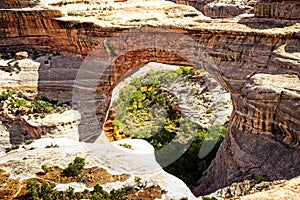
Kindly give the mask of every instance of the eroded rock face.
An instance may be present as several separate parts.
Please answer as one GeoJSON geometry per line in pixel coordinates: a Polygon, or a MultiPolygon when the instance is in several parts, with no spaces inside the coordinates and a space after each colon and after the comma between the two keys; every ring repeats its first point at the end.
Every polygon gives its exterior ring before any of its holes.
{"type": "Polygon", "coordinates": [[[283,200],[296,199],[298,198],[300,192],[299,181],[300,183],[299,177],[298,177],[287,181],[280,185],[271,187],[270,190],[261,192],[240,198],[243,200],[253,200],[260,199],[271,200],[277,198],[279,198],[283,200]]]}
{"type": "Polygon", "coordinates": [[[20,60],[16,60],[10,59],[12,60],[3,61],[5,60],[0,60],[0,66],[4,67],[8,67],[8,66],[12,67],[17,66],[15,67],[19,69],[18,70],[10,72],[4,71],[5,70],[0,70],[0,77],[1,75],[0,84],[0,91],[11,90],[12,90],[23,93],[26,97],[30,99],[34,99],[37,95],[38,87],[38,82],[39,76],[38,72],[40,64],[31,60],[27,59],[20,60]]]}
{"type": "Polygon", "coordinates": [[[174,2],[178,4],[182,4],[189,5],[194,7],[205,15],[214,18],[230,18],[246,13],[253,13],[254,11],[254,6],[257,0],[203,0],[199,1],[193,0],[171,0],[174,2]]]}
{"type": "MultiPolygon", "coordinates": [[[[36,173],[42,172],[41,166],[45,164],[52,166],[57,166],[63,169],[67,167],[74,159],[77,156],[85,158],[86,163],[85,168],[97,167],[106,169],[110,174],[115,175],[129,174],[130,178],[125,181],[114,181],[112,177],[106,184],[100,185],[106,190],[118,189],[127,186],[125,185],[133,186],[135,182],[133,177],[139,176],[146,186],[159,185],[164,190],[163,199],[182,199],[180,198],[196,199],[185,184],[179,179],[165,172],[158,164],[155,159],[153,147],[147,142],[143,140],[139,140],[121,141],[112,143],[100,144],[88,144],[64,138],[46,138],[40,139],[29,145],[26,145],[26,149],[20,149],[2,156],[0,162],[0,168],[10,174],[10,178],[22,180],[36,177],[36,173]],[[117,144],[124,143],[131,144],[133,149],[128,149],[117,144]],[[56,148],[45,148],[52,145],[56,148]]],[[[88,187],[88,180],[83,181],[78,184],[81,187],[76,188],[77,191],[82,191],[88,187]]],[[[68,188],[68,184],[61,184],[60,188],[68,188]]]]}
{"type": "Polygon", "coordinates": [[[78,125],[81,117],[79,112],[74,110],[68,110],[61,113],[55,113],[46,115],[44,118],[33,118],[31,119],[27,116],[14,116],[6,112],[8,111],[0,111],[0,118],[1,122],[0,127],[0,133],[1,145],[0,150],[3,150],[7,147],[14,145],[18,145],[28,140],[48,137],[53,138],[66,138],[74,140],[79,141],[78,125]]]}
{"type": "MultiPolygon", "coordinates": [[[[85,18],[81,16],[63,17],[63,12],[50,10],[28,11],[2,11],[5,15],[5,27],[1,28],[2,35],[0,48],[4,48],[8,45],[13,44],[19,48],[42,48],[81,55],[86,64],[89,79],[84,76],[79,79],[86,90],[81,90],[83,96],[92,94],[96,97],[89,102],[77,100],[78,104],[85,109],[96,107],[95,112],[85,113],[82,123],[88,124],[91,129],[82,129],[86,135],[81,140],[92,140],[96,138],[98,133],[93,132],[93,125],[97,125],[98,121],[84,121],[88,114],[92,115],[96,113],[98,120],[103,122],[110,100],[111,92],[119,80],[131,71],[151,61],[170,64],[189,65],[197,66],[201,63],[206,70],[217,78],[226,90],[230,92],[234,108],[228,130],[228,134],[212,164],[199,181],[193,192],[198,195],[208,193],[237,181],[257,175],[265,175],[269,179],[291,178],[299,175],[299,136],[300,132],[299,111],[299,68],[300,60],[299,51],[300,31],[299,26],[296,22],[280,27],[256,28],[244,23],[224,22],[209,20],[190,7],[174,5],[163,2],[160,11],[156,11],[152,6],[143,2],[137,10],[136,4],[126,4],[126,8],[122,7],[122,19],[117,11],[119,4],[112,4],[112,10],[99,11],[96,18],[85,18]],[[188,36],[205,50],[205,55],[209,55],[211,63],[193,62],[203,54],[191,50],[196,46],[189,44],[182,35],[188,36]],[[37,19],[37,23],[21,28],[16,25],[14,16],[18,16],[17,20],[29,24],[28,19],[37,19]],[[159,16],[164,16],[163,20],[156,19],[138,10],[148,10],[159,16]],[[137,15],[128,14],[130,10],[141,14],[137,15]],[[108,67],[98,75],[99,71],[103,66],[108,67]],[[164,28],[159,30],[148,26],[164,28]],[[120,34],[127,30],[130,34],[120,34]],[[132,27],[140,27],[133,31],[132,27]]],[[[62,73],[64,66],[52,65],[45,65],[40,71],[41,78],[39,84],[42,93],[47,93],[49,88],[49,96],[62,101],[71,98],[74,87],[66,87],[74,78],[83,62],[78,57],[78,63],[68,67],[73,71],[69,74],[62,73]],[[55,80],[54,84],[49,82],[55,80]]]]}
{"type": "Polygon", "coordinates": [[[255,12],[254,12],[256,17],[271,18],[290,19],[300,19],[300,15],[299,11],[300,7],[300,2],[297,0],[287,0],[289,1],[283,0],[259,0],[255,6],[255,12]]]}
{"type": "Polygon", "coordinates": [[[198,186],[192,189],[196,195],[203,194],[207,194],[215,190],[238,180],[243,180],[252,179],[256,176],[262,176],[267,178],[267,180],[284,180],[299,176],[300,168],[299,166],[300,160],[299,140],[300,122],[299,104],[300,100],[299,91],[300,81],[297,75],[284,75],[255,74],[246,82],[239,95],[232,95],[235,105],[227,137],[221,146],[215,159],[212,164],[199,181],[198,186]]]}
{"type": "Polygon", "coordinates": [[[38,0],[12,0],[14,1],[8,0],[2,0],[0,3],[0,8],[18,8],[31,7],[35,6],[38,2],[38,0]]]}

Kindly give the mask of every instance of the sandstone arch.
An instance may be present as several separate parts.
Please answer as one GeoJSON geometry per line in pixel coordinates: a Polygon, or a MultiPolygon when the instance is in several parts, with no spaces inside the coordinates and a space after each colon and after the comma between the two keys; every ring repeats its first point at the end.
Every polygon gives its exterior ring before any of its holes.
{"type": "MultiPolygon", "coordinates": [[[[220,74],[220,82],[232,95],[234,110],[227,137],[221,146],[215,160],[194,189],[196,195],[208,193],[237,181],[256,175],[266,175],[268,179],[273,180],[291,178],[299,175],[300,169],[299,143],[300,139],[299,80],[300,75],[299,64],[299,50],[300,32],[296,25],[286,28],[256,30],[241,24],[212,22],[214,23],[199,22],[199,25],[173,26],[169,27],[172,32],[185,34],[197,41],[213,59],[216,67],[210,72],[220,74]]],[[[129,31],[130,27],[123,24],[113,25],[109,27],[102,27],[91,22],[69,21],[62,19],[63,14],[56,10],[35,10],[31,11],[21,10],[2,10],[1,20],[7,22],[0,27],[0,48],[2,49],[13,46],[17,49],[25,49],[38,48],[79,55],[87,57],[94,48],[108,37],[113,36],[125,30],[129,31]],[[17,25],[21,22],[25,25],[22,29],[17,25]]],[[[60,66],[54,75],[39,81],[40,93],[70,101],[73,88],[72,84],[76,77],[78,68],[83,61],[82,56],[79,61],[68,69],[72,75],[61,73],[66,66],[60,66]]],[[[107,96],[99,93],[97,100],[100,105],[107,105],[107,96]]],[[[111,53],[107,47],[107,52],[101,52],[101,56],[105,57],[111,53]]],[[[97,81],[95,88],[98,84],[99,77],[95,77],[97,81]]],[[[148,27],[145,24],[138,27],[148,27]]],[[[43,68],[38,73],[43,74],[43,68]]],[[[84,106],[90,107],[87,102],[84,106]]],[[[163,23],[158,27],[164,27],[163,23]]],[[[87,58],[86,61],[94,61],[87,58]]],[[[54,64],[52,60],[51,63],[53,68],[54,64]]],[[[136,32],[141,32],[138,28],[136,32]]]]}

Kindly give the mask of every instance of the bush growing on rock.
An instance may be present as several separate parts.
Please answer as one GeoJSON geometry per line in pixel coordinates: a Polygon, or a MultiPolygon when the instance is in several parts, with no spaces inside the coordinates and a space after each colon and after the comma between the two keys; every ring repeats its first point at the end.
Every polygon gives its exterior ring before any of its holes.
{"type": "Polygon", "coordinates": [[[9,90],[5,91],[2,91],[0,99],[2,101],[4,101],[13,96],[14,92],[13,92],[9,90]]]}
{"type": "Polygon", "coordinates": [[[69,176],[78,176],[80,174],[84,167],[85,163],[85,159],[80,157],[76,157],[73,162],[68,165],[68,167],[63,170],[64,175],[69,176]]]}
{"type": "Polygon", "coordinates": [[[178,70],[177,71],[178,74],[189,75],[195,75],[196,70],[192,67],[186,66],[180,66],[178,70]]]}
{"type": "Polygon", "coordinates": [[[56,106],[49,102],[41,100],[36,100],[31,103],[31,107],[33,108],[35,112],[40,113],[49,113],[53,111],[56,106]]]}

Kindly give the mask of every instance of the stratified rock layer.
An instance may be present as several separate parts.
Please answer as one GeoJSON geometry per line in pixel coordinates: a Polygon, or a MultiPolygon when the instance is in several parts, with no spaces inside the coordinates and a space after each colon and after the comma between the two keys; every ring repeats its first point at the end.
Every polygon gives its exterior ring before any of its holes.
{"type": "Polygon", "coordinates": [[[234,108],[228,130],[228,134],[212,164],[192,190],[198,195],[208,193],[237,181],[257,175],[263,175],[270,180],[295,177],[300,174],[299,138],[300,132],[299,94],[300,60],[300,30],[298,21],[278,27],[259,29],[252,28],[247,24],[209,20],[193,8],[162,1],[144,2],[133,1],[127,4],[111,4],[111,8],[98,11],[87,11],[86,7],[78,11],[71,10],[59,11],[52,7],[48,10],[3,10],[0,16],[6,23],[0,29],[1,49],[11,46],[22,49],[40,48],[67,53],[80,54],[85,60],[77,59],[67,70],[54,59],[69,60],[70,55],[53,58],[53,65],[46,62],[44,67],[40,68],[39,90],[40,94],[63,102],[72,100],[84,111],[81,140],[94,140],[100,132],[95,130],[99,119],[103,123],[110,100],[112,90],[121,79],[133,70],[151,61],[171,64],[201,66],[211,74],[230,92],[234,108]],[[97,17],[82,17],[86,13],[97,17]],[[64,14],[72,11],[72,17],[64,14]],[[21,23],[29,26],[20,26],[21,23]]]}
{"type": "Polygon", "coordinates": [[[289,19],[300,19],[300,11],[299,13],[300,7],[300,2],[297,0],[259,0],[255,6],[255,12],[254,12],[256,17],[272,18],[289,19]]]}
{"type": "Polygon", "coordinates": [[[231,18],[239,15],[245,13],[253,13],[254,8],[254,4],[255,4],[257,0],[203,0],[199,1],[195,0],[170,0],[178,4],[182,4],[189,5],[194,7],[205,15],[214,18],[231,18]]]}

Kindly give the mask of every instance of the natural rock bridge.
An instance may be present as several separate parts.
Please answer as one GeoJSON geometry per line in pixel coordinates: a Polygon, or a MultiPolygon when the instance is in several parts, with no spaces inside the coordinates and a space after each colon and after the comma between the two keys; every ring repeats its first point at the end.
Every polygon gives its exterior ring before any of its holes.
{"type": "Polygon", "coordinates": [[[45,10],[40,8],[25,10],[1,10],[0,41],[0,49],[5,50],[10,48],[32,52],[36,49],[55,52],[39,59],[40,63],[38,89],[39,95],[64,102],[73,101],[81,109],[90,111],[91,117],[96,113],[98,119],[91,118],[86,111],[82,124],[81,140],[93,140],[99,133],[95,134],[93,124],[98,127],[98,121],[103,122],[110,100],[110,96],[113,89],[120,80],[129,73],[149,62],[156,62],[180,65],[188,65],[205,68],[211,74],[230,92],[234,108],[228,130],[227,136],[220,148],[215,160],[199,181],[199,185],[192,190],[196,195],[208,193],[233,182],[259,175],[265,175],[271,180],[295,177],[300,173],[300,153],[299,149],[300,135],[300,48],[300,35],[299,26],[291,20],[287,27],[277,28],[283,25],[274,20],[272,27],[259,27],[260,19],[248,18],[237,21],[212,21],[189,7],[161,4],[162,10],[179,10],[187,15],[181,23],[172,25],[166,22],[173,17],[167,16],[161,20],[145,19],[141,21],[131,21],[125,24],[117,20],[113,23],[104,17],[100,24],[96,19],[90,20],[80,17],[68,17],[55,7],[45,10]],[[59,51],[61,55],[54,54],[59,51]]]}

